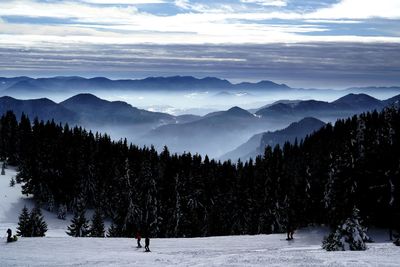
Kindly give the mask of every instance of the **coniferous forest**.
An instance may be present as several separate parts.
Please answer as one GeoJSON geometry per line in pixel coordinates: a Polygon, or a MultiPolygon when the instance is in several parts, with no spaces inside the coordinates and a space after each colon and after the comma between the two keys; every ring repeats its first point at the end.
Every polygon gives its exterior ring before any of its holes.
{"type": "Polygon", "coordinates": [[[221,162],[194,154],[171,154],[166,146],[160,154],[152,147],[140,147],[130,144],[126,140],[112,141],[108,135],[89,132],[82,128],[35,120],[31,121],[24,115],[19,118],[9,111],[0,118],[0,158],[19,167],[17,182],[22,183],[23,193],[32,195],[40,205],[56,213],[60,210],[79,213],[83,207],[93,209],[113,220],[111,236],[131,237],[139,230],[153,237],[191,237],[200,236],[271,233],[284,231],[289,219],[298,227],[313,224],[328,224],[334,228],[351,215],[354,208],[358,209],[365,224],[382,227],[397,228],[400,224],[400,111],[393,107],[380,112],[367,113],[331,124],[293,144],[287,143],[282,147],[266,147],[264,155],[247,162],[221,162]]]}

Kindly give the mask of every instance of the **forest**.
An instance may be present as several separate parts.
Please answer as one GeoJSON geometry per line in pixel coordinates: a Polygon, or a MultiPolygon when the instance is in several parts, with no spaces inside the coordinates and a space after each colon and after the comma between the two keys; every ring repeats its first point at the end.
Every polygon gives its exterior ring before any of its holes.
{"type": "Polygon", "coordinates": [[[112,220],[112,237],[133,237],[137,231],[145,232],[152,237],[191,237],[246,234],[265,234],[283,232],[289,220],[298,227],[310,225],[328,224],[334,228],[350,216],[355,207],[366,225],[394,228],[400,226],[400,110],[394,107],[377,112],[364,113],[326,126],[301,140],[274,147],[266,147],[264,155],[245,162],[217,161],[208,157],[189,153],[171,154],[166,146],[160,153],[152,147],[139,147],[124,140],[114,141],[107,134],[93,133],[77,126],[71,127],[67,124],[58,124],[53,121],[31,120],[23,114],[19,119],[10,110],[0,118],[0,159],[18,168],[17,182],[22,184],[23,193],[32,196],[40,206],[56,213],[60,210],[94,209],[112,220]]]}

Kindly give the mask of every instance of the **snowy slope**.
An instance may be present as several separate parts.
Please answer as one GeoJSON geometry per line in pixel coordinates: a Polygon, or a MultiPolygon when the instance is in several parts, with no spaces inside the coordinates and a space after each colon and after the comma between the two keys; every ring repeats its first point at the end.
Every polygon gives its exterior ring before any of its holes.
{"type": "Polygon", "coordinates": [[[368,250],[363,252],[327,252],[321,249],[321,241],[328,229],[318,228],[301,229],[296,232],[294,241],[288,242],[283,234],[248,236],[235,236],[200,238],[162,239],[152,239],[150,246],[152,253],[144,253],[142,249],[135,248],[135,239],[119,238],[74,238],[66,236],[65,231],[71,216],[66,221],[58,220],[54,214],[42,210],[49,227],[46,238],[20,238],[16,243],[6,243],[4,234],[7,228],[11,228],[15,231],[20,211],[24,205],[33,207],[32,201],[28,198],[21,196],[19,185],[9,187],[10,178],[16,175],[15,169],[6,169],[6,176],[0,176],[0,231],[2,239],[0,241],[0,266],[137,266],[400,266],[400,248],[387,241],[387,236],[385,232],[380,231],[369,233],[378,242],[368,245],[368,250]]]}
{"type": "Polygon", "coordinates": [[[320,242],[322,236],[319,231],[303,230],[296,234],[294,242],[287,242],[282,235],[235,236],[186,239],[151,239],[151,253],[144,253],[142,249],[135,249],[135,239],[87,238],[21,238],[18,242],[8,244],[0,242],[0,252],[1,266],[400,266],[400,248],[388,243],[380,243],[370,244],[368,250],[364,252],[326,252],[321,249],[320,242]]]}
{"type": "MultiPolygon", "coordinates": [[[[14,167],[8,167],[5,171],[5,175],[0,175],[0,236],[4,237],[7,229],[11,228],[14,234],[15,233],[18,221],[18,217],[25,204],[29,210],[34,207],[34,203],[30,197],[21,194],[21,185],[17,184],[13,187],[9,186],[11,178],[16,176],[17,173],[14,167]]],[[[49,229],[45,236],[60,237],[67,236],[65,232],[70,222],[72,215],[67,216],[66,220],[58,220],[55,214],[42,209],[42,212],[49,229]]]]}

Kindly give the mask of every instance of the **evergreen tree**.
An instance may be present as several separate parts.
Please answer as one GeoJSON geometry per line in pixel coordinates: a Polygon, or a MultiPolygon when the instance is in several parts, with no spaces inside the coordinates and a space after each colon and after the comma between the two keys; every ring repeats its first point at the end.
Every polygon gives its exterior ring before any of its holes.
{"type": "Polygon", "coordinates": [[[107,237],[112,237],[110,238],[117,237],[121,237],[121,230],[119,229],[118,228],[114,222],[113,221],[109,228],[107,232],[107,237]]]}
{"type": "Polygon", "coordinates": [[[20,215],[19,214],[19,218],[17,230],[17,235],[25,237],[30,237],[32,233],[32,226],[30,218],[28,211],[28,210],[25,205],[20,215]]]}
{"type": "Polygon", "coordinates": [[[159,222],[160,224],[158,213],[157,190],[156,181],[152,171],[151,165],[150,161],[146,160],[141,163],[140,178],[142,181],[143,194],[142,198],[144,206],[142,222],[144,227],[145,232],[146,232],[151,236],[157,236],[159,229],[159,222]]]}
{"type": "Polygon", "coordinates": [[[2,164],[1,175],[5,175],[5,163],[4,160],[2,164]]]}
{"type": "Polygon", "coordinates": [[[337,229],[327,237],[324,239],[322,247],[328,251],[334,251],[357,250],[366,250],[366,242],[371,242],[371,240],[366,233],[367,229],[360,225],[359,217],[359,213],[358,209],[354,208],[353,211],[352,216],[345,220],[343,224],[339,225],[337,229]]]}
{"type": "Polygon", "coordinates": [[[10,187],[14,187],[16,182],[15,181],[14,177],[11,177],[9,185],[10,187]]]}
{"type": "Polygon", "coordinates": [[[99,210],[96,210],[93,216],[92,221],[89,232],[91,237],[104,237],[105,233],[104,223],[103,219],[102,214],[99,210]]]}
{"type": "Polygon", "coordinates": [[[36,208],[33,208],[30,214],[31,235],[33,237],[44,237],[46,232],[47,232],[47,224],[44,220],[44,218],[39,207],[34,207],[36,208]]]}
{"type": "Polygon", "coordinates": [[[71,224],[68,228],[67,234],[74,237],[84,237],[88,236],[89,232],[89,228],[88,221],[85,216],[85,211],[82,205],[79,205],[75,212],[74,211],[74,216],[72,220],[71,219],[71,224]]]}

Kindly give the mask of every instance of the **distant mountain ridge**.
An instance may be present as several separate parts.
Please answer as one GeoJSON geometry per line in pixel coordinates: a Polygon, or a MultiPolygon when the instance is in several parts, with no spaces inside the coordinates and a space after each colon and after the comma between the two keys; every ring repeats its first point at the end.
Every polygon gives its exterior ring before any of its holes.
{"type": "Polygon", "coordinates": [[[104,125],[113,126],[135,126],[149,124],[150,128],[169,123],[176,123],[177,119],[182,120],[193,120],[196,118],[176,117],[166,113],[152,112],[136,108],[125,102],[119,101],[109,101],[101,99],[91,94],[78,94],[60,103],[55,102],[46,98],[37,99],[21,100],[6,96],[0,97],[0,113],[4,113],[9,110],[13,110],[19,118],[23,112],[32,119],[36,117],[42,120],[54,120],[58,122],[73,124],[77,124],[85,126],[100,126],[104,125]]]}
{"type": "Polygon", "coordinates": [[[188,123],[178,124],[170,124],[159,127],[151,131],[144,136],[141,141],[148,145],[152,144],[161,149],[165,144],[173,151],[183,152],[188,151],[193,153],[208,154],[212,156],[221,155],[226,151],[234,144],[239,144],[244,141],[242,135],[247,136],[262,129],[266,126],[265,122],[253,114],[245,110],[238,107],[234,107],[224,111],[214,112],[206,115],[199,119],[188,123]]]}
{"type": "Polygon", "coordinates": [[[42,120],[53,120],[53,119],[57,122],[66,122],[74,124],[79,122],[79,118],[78,114],[46,98],[26,100],[22,100],[16,99],[8,96],[0,97],[0,115],[11,109],[16,115],[18,119],[23,113],[32,119],[36,117],[42,120]]]}
{"type": "MultiPolygon", "coordinates": [[[[297,92],[295,91],[309,92],[322,91],[318,89],[311,89],[297,88],[267,80],[263,80],[258,82],[247,82],[233,83],[225,79],[214,77],[197,78],[192,76],[149,77],[141,79],[111,79],[104,77],[100,77],[86,78],[78,76],[59,76],[44,78],[33,78],[25,76],[7,78],[5,77],[0,77],[0,91],[5,95],[21,93],[38,93],[42,92],[46,93],[63,92],[71,92],[75,93],[92,92],[99,90],[150,91],[181,91],[185,92],[196,91],[207,91],[224,92],[221,94],[216,94],[216,97],[228,96],[229,92],[244,93],[240,95],[231,94],[230,96],[251,96],[250,92],[297,92]]],[[[341,90],[338,90],[344,93],[372,93],[377,91],[395,93],[400,93],[400,86],[392,86],[388,87],[353,87],[341,90]]],[[[325,92],[338,92],[336,90],[324,89],[325,92]]]]}
{"type": "Polygon", "coordinates": [[[123,124],[146,123],[171,123],[175,122],[174,116],[168,114],[143,110],[136,108],[125,102],[119,101],[109,101],[101,99],[94,95],[85,93],[87,94],[78,94],[60,103],[60,105],[79,114],[82,122],[89,122],[93,124],[123,124]]]}
{"type": "Polygon", "coordinates": [[[334,119],[341,117],[346,117],[359,112],[377,109],[381,109],[387,105],[390,101],[395,102],[390,99],[382,101],[370,96],[366,94],[355,94],[351,93],[331,102],[314,100],[294,101],[291,102],[287,101],[280,102],[257,109],[256,114],[262,117],[269,117],[276,120],[293,117],[291,118],[300,119],[306,117],[315,117],[329,120],[333,118],[334,119]]]}
{"type": "MultiPolygon", "coordinates": [[[[124,101],[108,101],[91,94],[86,93],[76,95],[58,103],[45,98],[28,100],[20,100],[10,97],[0,97],[0,113],[11,109],[19,116],[23,112],[31,118],[37,117],[44,120],[52,120],[74,124],[81,125],[89,129],[116,134],[112,138],[126,138],[140,145],[155,145],[158,149],[166,145],[174,152],[180,152],[189,151],[195,153],[208,154],[212,157],[219,157],[238,147],[251,139],[252,147],[251,151],[245,149],[247,154],[255,149],[254,144],[259,144],[264,135],[253,136],[257,133],[282,129],[294,122],[310,117],[327,122],[335,121],[339,118],[348,117],[355,114],[376,109],[378,110],[393,104],[400,106],[400,95],[382,101],[365,94],[349,94],[334,101],[328,102],[315,100],[297,101],[278,101],[274,104],[263,106],[254,113],[236,106],[224,111],[213,112],[201,117],[188,114],[180,116],[175,116],[165,113],[148,111],[134,107],[124,101]]],[[[288,133],[285,138],[280,139],[275,136],[265,139],[267,145],[271,139],[273,144],[293,139],[288,133]]],[[[239,157],[247,155],[242,153],[239,157]]],[[[296,137],[302,137],[302,133],[296,137]]],[[[284,135],[279,132],[280,137],[284,135]]],[[[63,77],[59,79],[67,79],[63,77]]]]}
{"type": "Polygon", "coordinates": [[[312,117],[308,117],[296,122],[294,122],[284,129],[271,132],[266,132],[257,134],[253,136],[245,143],[241,145],[234,150],[224,155],[219,159],[224,160],[230,159],[236,161],[238,158],[244,161],[262,154],[264,150],[264,148],[268,145],[272,147],[276,145],[282,145],[286,142],[294,142],[297,138],[299,141],[307,135],[323,127],[326,124],[322,121],[312,117]]]}
{"type": "Polygon", "coordinates": [[[173,90],[180,91],[203,90],[290,90],[291,88],[284,84],[278,84],[271,81],[262,81],[255,83],[250,83],[246,82],[237,84],[233,84],[227,80],[214,77],[196,78],[192,76],[151,77],[140,79],[130,79],[112,80],[104,77],[86,78],[74,76],[69,77],[59,76],[58,77],[44,78],[17,77],[15,78],[0,78],[0,88],[5,93],[11,93],[31,91],[47,91],[51,92],[63,90],[64,91],[84,91],[86,92],[96,90],[173,90]]]}

